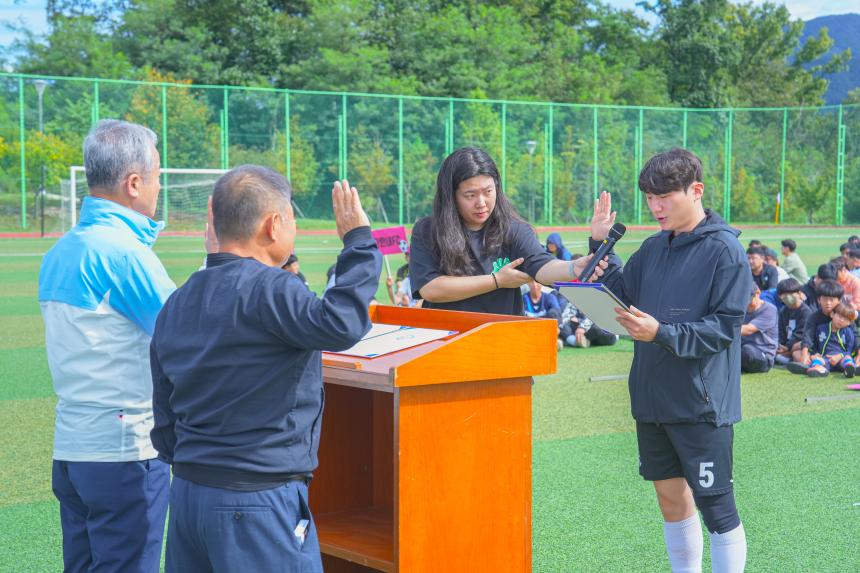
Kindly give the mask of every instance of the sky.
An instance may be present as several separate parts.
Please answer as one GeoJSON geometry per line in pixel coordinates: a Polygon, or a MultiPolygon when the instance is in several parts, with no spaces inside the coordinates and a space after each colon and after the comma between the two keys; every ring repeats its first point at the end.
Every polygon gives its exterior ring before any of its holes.
{"type": "MultiPolygon", "coordinates": [[[[0,47],[7,47],[20,35],[8,29],[9,24],[24,25],[33,32],[40,34],[46,32],[45,5],[45,0],[0,0],[0,47]]],[[[860,13],[860,0],[828,0],[824,1],[796,0],[783,0],[793,17],[808,20],[822,15],[841,14],[853,12],[860,13]]],[[[654,20],[653,16],[646,15],[644,11],[636,6],[637,0],[603,0],[608,4],[620,8],[634,9],[638,13],[650,21],[654,20]]],[[[752,0],[759,5],[762,0],[752,0]]]]}

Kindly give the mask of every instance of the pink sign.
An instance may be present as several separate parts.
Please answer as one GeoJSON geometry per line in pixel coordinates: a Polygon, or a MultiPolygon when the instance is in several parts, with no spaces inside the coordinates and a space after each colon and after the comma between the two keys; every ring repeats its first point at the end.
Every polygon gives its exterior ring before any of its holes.
{"type": "Polygon", "coordinates": [[[375,230],[372,230],[372,234],[380,250],[383,255],[396,254],[406,254],[409,250],[409,245],[407,239],[405,228],[401,226],[375,230]]]}

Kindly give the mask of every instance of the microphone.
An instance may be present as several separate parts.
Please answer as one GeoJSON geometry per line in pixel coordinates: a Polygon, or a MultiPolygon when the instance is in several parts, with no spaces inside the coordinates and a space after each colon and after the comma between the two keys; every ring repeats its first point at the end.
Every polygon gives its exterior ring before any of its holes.
{"type": "Polygon", "coordinates": [[[594,272],[598,265],[614,246],[618,240],[622,238],[626,231],[626,226],[621,223],[615,223],[611,228],[606,239],[605,238],[591,260],[579,277],[579,282],[589,282],[591,276],[594,272]]]}

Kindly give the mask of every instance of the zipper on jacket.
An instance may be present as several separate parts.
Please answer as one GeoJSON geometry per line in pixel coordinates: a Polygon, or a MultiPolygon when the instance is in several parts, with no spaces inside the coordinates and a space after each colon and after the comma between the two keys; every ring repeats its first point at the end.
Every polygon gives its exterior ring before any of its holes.
{"type": "Polygon", "coordinates": [[[705,400],[706,403],[710,403],[710,398],[709,394],[704,378],[702,371],[701,364],[697,364],[697,368],[702,389],[705,400]]]}

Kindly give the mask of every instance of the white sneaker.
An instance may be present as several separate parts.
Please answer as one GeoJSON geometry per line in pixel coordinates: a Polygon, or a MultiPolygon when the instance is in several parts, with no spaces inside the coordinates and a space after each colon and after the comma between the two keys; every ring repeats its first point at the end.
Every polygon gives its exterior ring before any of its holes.
{"type": "Polygon", "coordinates": [[[558,338],[557,339],[557,351],[559,351],[560,352],[563,348],[564,345],[562,340],[558,338]]]}

